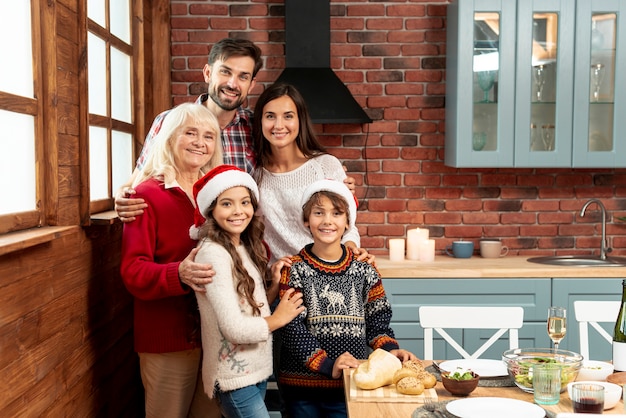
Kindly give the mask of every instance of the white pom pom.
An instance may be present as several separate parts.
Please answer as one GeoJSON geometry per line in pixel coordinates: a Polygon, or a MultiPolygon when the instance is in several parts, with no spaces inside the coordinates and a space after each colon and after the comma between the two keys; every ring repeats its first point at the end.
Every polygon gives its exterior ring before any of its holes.
{"type": "Polygon", "coordinates": [[[194,240],[198,240],[199,238],[199,228],[198,228],[194,225],[192,225],[189,229],[189,234],[190,238],[194,240]]]}

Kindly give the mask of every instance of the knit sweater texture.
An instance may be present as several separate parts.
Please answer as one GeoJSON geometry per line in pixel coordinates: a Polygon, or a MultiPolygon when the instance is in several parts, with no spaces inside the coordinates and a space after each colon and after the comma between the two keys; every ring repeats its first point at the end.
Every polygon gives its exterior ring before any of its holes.
{"type": "Polygon", "coordinates": [[[161,353],[183,351],[200,347],[197,316],[194,297],[189,288],[182,285],[178,275],[178,267],[197,243],[189,237],[189,228],[194,219],[194,206],[184,191],[176,184],[165,186],[160,180],[148,179],[137,186],[135,197],[145,199],[147,205],[143,214],[134,221],[123,225],[121,273],[125,286],[134,297],[134,338],[136,352],[161,353]]]}
{"type": "Polygon", "coordinates": [[[236,288],[237,284],[233,276],[233,259],[224,247],[205,238],[200,244],[200,249],[196,256],[196,262],[212,264],[215,274],[212,283],[205,285],[206,293],[196,293],[201,320],[203,355],[202,373],[205,390],[209,396],[213,398],[216,383],[221,391],[229,391],[252,385],[267,379],[272,373],[272,338],[267,322],[264,318],[271,314],[261,275],[251,260],[247,251],[243,245],[237,246],[237,251],[243,262],[244,267],[255,281],[254,299],[260,306],[261,316],[253,316],[252,308],[245,298],[238,295],[236,288]]]}
{"type": "MultiPolygon", "coordinates": [[[[258,214],[264,218],[266,229],[263,237],[271,250],[270,264],[283,257],[297,254],[304,246],[312,241],[312,236],[303,223],[302,214],[301,198],[306,188],[315,181],[325,179],[344,180],[346,175],[340,162],[336,157],[328,154],[323,154],[310,159],[297,169],[284,173],[272,173],[263,168],[263,172],[259,183],[260,205],[258,214]]],[[[360,236],[356,227],[346,232],[341,242],[353,241],[360,247],[360,236]]]]}
{"type": "Polygon", "coordinates": [[[282,329],[282,343],[279,372],[279,381],[285,392],[285,399],[343,399],[343,379],[332,379],[332,371],[335,360],[347,350],[357,359],[367,359],[370,349],[381,348],[387,350],[397,349],[398,345],[390,325],[392,310],[386,296],[380,276],[376,268],[366,262],[358,261],[350,249],[343,245],[343,256],[336,262],[322,261],[311,252],[311,243],[292,258],[292,266],[283,268],[280,284],[280,295],[292,287],[303,293],[305,311],[282,329]]]}

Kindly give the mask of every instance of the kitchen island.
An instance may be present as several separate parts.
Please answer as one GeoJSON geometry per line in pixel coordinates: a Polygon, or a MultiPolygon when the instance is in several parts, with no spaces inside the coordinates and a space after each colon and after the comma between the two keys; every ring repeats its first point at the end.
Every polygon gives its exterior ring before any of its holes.
{"type": "MultiPolygon", "coordinates": [[[[573,309],[573,302],[577,300],[620,300],[622,291],[622,279],[626,278],[626,267],[572,267],[536,264],[527,261],[528,257],[510,256],[494,259],[486,259],[476,256],[469,259],[458,259],[447,256],[437,256],[434,262],[429,263],[407,260],[400,262],[391,262],[387,257],[378,256],[377,265],[383,279],[384,287],[393,309],[392,326],[401,346],[423,357],[423,330],[419,324],[418,307],[424,305],[500,306],[522,306],[524,310],[524,324],[520,332],[520,347],[547,347],[551,345],[546,331],[547,311],[549,306],[562,306],[567,308],[568,324],[566,336],[559,348],[579,352],[579,332],[573,309]]],[[[466,347],[478,349],[493,333],[485,330],[467,330],[452,332],[466,347]]],[[[611,358],[611,346],[594,331],[590,330],[590,359],[606,360],[611,358]]],[[[435,355],[442,359],[459,358],[459,354],[440,339],[435,339],[435,355]]],[[[508,347],[507,340],[500,340],[484,354],[483,358],[498,358],[508,347]]],[[[612,335],[612,324],[603,324],[608,332],[612,335]]]]}

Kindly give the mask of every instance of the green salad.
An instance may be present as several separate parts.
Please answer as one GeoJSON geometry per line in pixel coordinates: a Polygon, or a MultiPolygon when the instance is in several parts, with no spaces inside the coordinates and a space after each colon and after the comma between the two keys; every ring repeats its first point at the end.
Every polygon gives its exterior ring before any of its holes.
{"type": "Polygon", "coordinates": [[[448,374],[448,378],[455,380],[470,380],[474,378],[474,374],[473,373],[470,369],[466,369],[459,367],[455,370],[455,371],[448,374]]]}
{"type": "Polygon", "coordinates": [[[571,366],[560,363],[553,358],[543,357],[535,357],[523,360],[520,360],[512,370],[517,384],[529,388],[533,388],[533,366],[540,364],[554,364],[561,368],[561,388],[565,387],[569,382],[573,381],[576,375],[576,371],[571,366]]]}

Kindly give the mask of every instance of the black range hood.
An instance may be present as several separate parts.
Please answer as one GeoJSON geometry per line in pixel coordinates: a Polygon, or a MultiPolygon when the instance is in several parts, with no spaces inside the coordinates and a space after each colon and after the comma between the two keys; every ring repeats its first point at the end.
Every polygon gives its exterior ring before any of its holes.
{"type": "Polygon", "coordinates": [[[311,117],[314,123],[372,123],[371,119],[356,101],[346,86],[330,68],[330,0],[285,0],[285,29],[286,67],[276,82],[287,82],[294,85],[302,94],[306,102],[311,117]]]}

